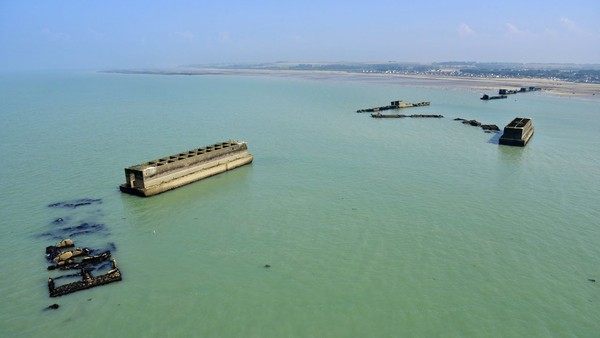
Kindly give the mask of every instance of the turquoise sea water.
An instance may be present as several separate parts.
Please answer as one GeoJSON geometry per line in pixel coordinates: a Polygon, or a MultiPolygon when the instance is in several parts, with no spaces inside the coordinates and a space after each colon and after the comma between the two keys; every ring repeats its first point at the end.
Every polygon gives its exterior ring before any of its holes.
{"type": "Polygon", "coordinates": [[[541,93],[520,94],[505,100],[483,102],[477,90],[428,88],[397,80],[365,81],[343,77],[160,76],[89,73],[5,73],[0,76],[0,278],[0,337],[146,336],[265,337],[597,337],[600,327],[600,102],[556,97],[541,93]],[[123,167],[231,138],[247,141],[255,163],[149,199],[120,194],[117,186],[124,182],[123,167]],[[100,232],[73,236],[77,245],[112,249],[125,279],[121,282],[56,298],[49,298],[45,280],[60,273],[46,271],[44,249],[58,240],[43,234],[84,223],[103,225],[100,232]],[[536,133],[525,149],[497,145],[497,136],[453,120],[455,116],[503,126],[516,116],[532,117],[536,133]],[[445,119],[373,119],[354,110],[386,104],[398,98],[408,102],[431,101],[430,107],[413,108],[406,113],[443,114],[445,119]],[[48,208],[48,204],[84,198],[98,199],[102,202],[75,208],[48,208]],[[54,302],[61,306],[56,310],[43,310],[54,302]]]}

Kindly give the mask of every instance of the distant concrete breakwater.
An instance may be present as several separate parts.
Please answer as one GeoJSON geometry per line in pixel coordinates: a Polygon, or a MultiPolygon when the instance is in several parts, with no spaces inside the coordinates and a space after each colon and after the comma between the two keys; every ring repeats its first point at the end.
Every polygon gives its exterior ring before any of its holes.
{"type": "MultiPolygon", "coordinates": [[[[502,145],[517,146],[525,146],[529,141],[534,132],[531,120],[532,119],[517,117],[504,127],[504,133],[500,138],[498,143],[502,145]]],[[[401,100],[392,101],[390,105],[386,106],[357,110],[357,113],[368,112],[373,112],[370,117],[379,119],[394,118],[443,118],[444,116],[440,114],[415,114],[411,115],[401,114],[382,114],[380,110],[388,110],[422,106],[429,106],[431,102],[423,102],[415,104],[405,103],[401,100]]],[[[496,133],[501,130],[496,124],[485,124],[473,119],[455,118],[454,121],[461,121],[462,123],[481,128],[487,133],[496,133]]],[[[529,91],[539,90],[532,87],[529,91]]]]}
{"type": "Polygon", "coordinates": [[[372,108],[360,109],[355,112],[359,113],[372,112],[377,112],[381,111],[398,109],[405,108],[417,107],[428,106],[430,105],[430,102],[425,101],[416,103],[407,103],[402,100],[397,100],[395,101],[391,101],[390,105],[377,107],[372,108]]]}

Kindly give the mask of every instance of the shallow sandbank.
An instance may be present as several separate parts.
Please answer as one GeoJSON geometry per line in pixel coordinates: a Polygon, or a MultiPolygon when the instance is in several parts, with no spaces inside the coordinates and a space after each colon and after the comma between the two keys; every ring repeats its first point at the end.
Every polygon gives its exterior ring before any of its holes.
{"type": "Polygon", "coordinates": [[[576,83],[558,80],[538,78],[481,78],[434,75],[416,75],[369,73],[359,73],[339,71],[314,71],[251,69],[196,68],[178,68],[166,70],[120,71],[109,71],[117,73],[169,75],[257,75],[280,76],[294,76],[318,79],[330,78],[334,79],[360,81],[380,81],[393,82],[397,80],[399,84],[413,85],[437,88],[459,88],[491,94],[497,93],[499,88],[512,89],[533,86],[542,88],[544,92],[554,95],[595,99],[600,99],[600,84],[586,83],[576,83]]]}

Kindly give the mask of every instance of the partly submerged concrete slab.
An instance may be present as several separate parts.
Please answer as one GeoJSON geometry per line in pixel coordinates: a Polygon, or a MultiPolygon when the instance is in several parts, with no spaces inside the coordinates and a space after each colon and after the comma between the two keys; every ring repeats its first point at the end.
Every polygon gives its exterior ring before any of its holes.
{"type": "Polygon", "coordinates": [[[195,149],[125,168],[126,183],[120,186],[120,190],[123,192],[146,197],[158,194],[241,166],[251,163],[254,155],[248,153],[246,142],[230,140],[201,148],[195,149]]]}

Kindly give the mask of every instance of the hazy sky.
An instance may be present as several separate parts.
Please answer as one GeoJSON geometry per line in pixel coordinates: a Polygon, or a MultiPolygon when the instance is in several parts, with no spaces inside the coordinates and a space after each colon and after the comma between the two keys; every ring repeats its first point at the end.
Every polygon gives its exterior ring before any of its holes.
{"type": "Polygon", "coordinates": [[[0,0],[0,69],[97,69],[135,67],[167,67],[192,64],[242,62],[301,61],[490,61],[561,63],[600,63],[600,0],[542,1],[531,0],[469,1],[417,0],[411,1],[349,0],[341,1],[259,1],[202,0],[192,1],[108,1],[54,1],[0,0]]]}

